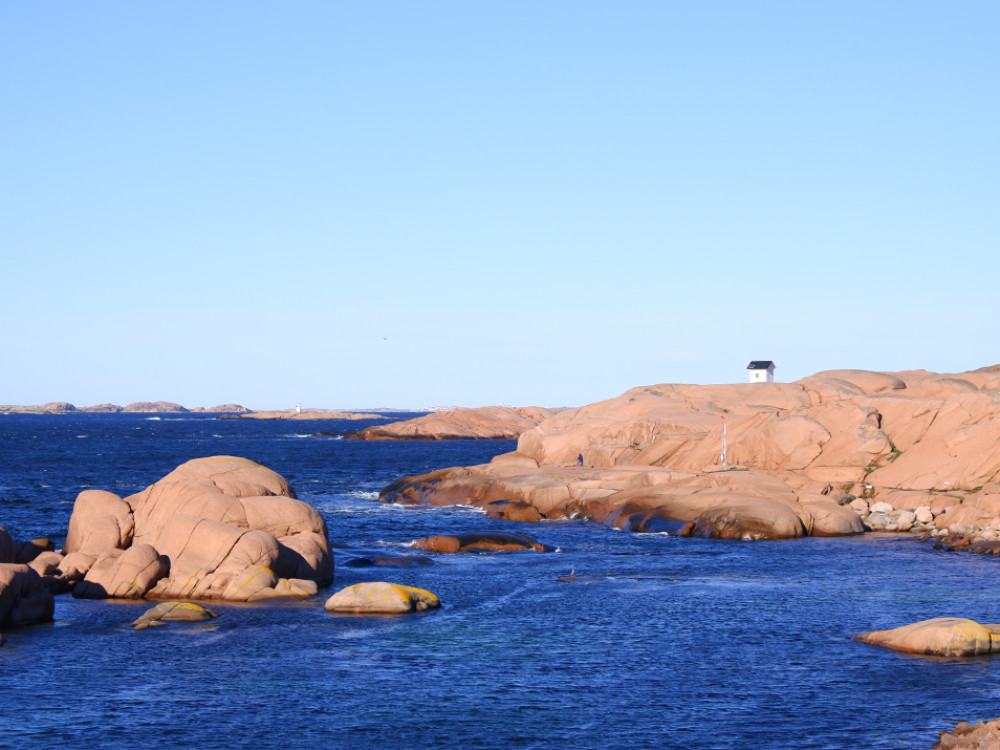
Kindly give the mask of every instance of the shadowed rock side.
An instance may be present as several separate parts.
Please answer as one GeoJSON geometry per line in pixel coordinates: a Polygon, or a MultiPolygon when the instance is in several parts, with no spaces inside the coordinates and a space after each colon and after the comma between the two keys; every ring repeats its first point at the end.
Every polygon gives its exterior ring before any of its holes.
{"type": "Polygon", "coordinates": [[[171,598],[249,601],[270,598],[303,598],[316,594],[318,584],[332,580],[333,566],[325,521],[313,507],[297,499],[285,479],[269,469],[242,458],[220,456],[189,461],[138,494],[123,499],[109,492],[90,490],[80,493],[75,504],[62,556],[44,552],[37,561],[53,579],[54,586],[72,586],[74,596],[88,598],[171,598]]]}
{"type": "Polygon", "coordinates": [[[516,450],[481,466],[451,468],[399,480],[381,491],[381,500],[389,502],[487,507],[499,502],[532,505],[543,518],[587,517],[612,526],[640,531],[676,531],[701,536],[754,539],[856,534],[870,529],[943,534],[975,528],[997,540],[1000,523],[1000,365],[957,375],[915,371],[892,373],[846,370],[824,371],[797,382],[699,386],[663,385],[635,388],[617,398],[575,409],[555,412],[521,435],[516,450]],[[723,433],[726,439],[726,467],[722,462],[723,433]]]}
{"type": "Polygon", "coordinates": [[[54,597],[36,571],[25,564],[7,563],[0,563],[0,627],[14,627],[52,622],[54,610],[54,597]]]}
{"type": "Polygon", "coordinates": [[[375,440],[440,440],[463,439],[505,439],[514,440],[552,414],[550,410],[538,407],[480,407],[438,412],[406,421],[369,427],[348,437],[352,439],[375,440]]]}

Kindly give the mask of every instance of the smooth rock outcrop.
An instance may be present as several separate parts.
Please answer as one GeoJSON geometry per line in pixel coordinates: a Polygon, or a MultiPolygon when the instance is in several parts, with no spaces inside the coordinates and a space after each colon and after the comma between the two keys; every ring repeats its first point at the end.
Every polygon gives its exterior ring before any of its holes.
{"type": "Polygon", "coordinates": [[[701,386],[664,384],[631,389],[620,397],[574,409],[554,412],[519,437],[516,451],[495,458],[487,465],[447,468],[398,480],[381,491],[381,501],[409,504],[534,507],[543,519],[588,518],[623,528],[668,531],[674,525],[703,520],[698,533],[744,539],[816,535],[847,535],[872,530],[920,533],[936,529],[972,526],[1000,530],[1000,365],[955,376],[913,371],[890,373],[847,369],[826,371],[793,383],[763,383],[701,386]],[[721,457],[724,433],[726,438],[726,466],[721,457]]]}
{"type": "Polygon", "coordinates": [[[185,413],[190,411],[177,403],[162,401],[154,402],[135,402],[125,406],[122,410],[123,413],[185,413]]]}
{"type": "Polygon", "coordinates": [[[325,583],[332,579],[333,563],[324,519],[313,507],[297,499],[287,480],[269,469],[242,458],[220,456],[189,461],[143,491],[125,499],[107,492],[89,491],[80,494],[75,505],[60,570],[66,581],[82,579],[73,592],[81,597],[219,599],[242,601],[293,596],[304,598],[316,592],[310,584],[301,582],[325,583]]]}
{"type": "Polygon", "coordinates": [[[986,655],[1000,651],[1000,625],[992,624],[986,625],[964,618],[945,617],[931,619],[892,629],[865,633],[856,636],[854,640],[903,652],[928,655],[958,657],[986,655]]]}
{"type": "Polygon", "coordinates": [[[324,607],[327,611],[334,612],[360,614],[403,614],[441,607],[439,599],[435,594],[423,589],[387,582],[367,582],[353,585],[339,591],[327,600],[324,607]]]}
{"type": "Polygon", "coordinates": [[[464,439],[503,439],[514,440],[552,413],[546,409],[538,407],[480,407],[476,408],[462,408],[437,412],[409,420],[370,427],[348,436],[352,439],[375,440],[441,440],[464,439]]]}
{"type": "Polygon", "coordinates": [[[70,519],[66,541],[63,547],[63,554],[75,552],[96,556],[113,549],[125,549],[131,544],[134,531],[133,508],[115,493],[99,490],[86,490],[78,494],[70,519]]]}

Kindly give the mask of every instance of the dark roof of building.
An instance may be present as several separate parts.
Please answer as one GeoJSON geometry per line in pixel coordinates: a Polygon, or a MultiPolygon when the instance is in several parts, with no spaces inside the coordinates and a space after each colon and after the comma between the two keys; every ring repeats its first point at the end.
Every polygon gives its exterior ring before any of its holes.
{"type": "Polygon", "coordinates": [[[775,368],[777,366],[771,361],[751,361],[746,369],[750,370],[765,369],[775,368]]]}

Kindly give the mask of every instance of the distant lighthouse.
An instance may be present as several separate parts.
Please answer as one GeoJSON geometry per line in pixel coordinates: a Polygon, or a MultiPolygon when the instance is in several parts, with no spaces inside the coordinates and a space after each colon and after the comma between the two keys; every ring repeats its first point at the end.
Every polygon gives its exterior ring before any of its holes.
{"type": "Polygon", "coordinates": [[[295,408],[296,412],[297,413],[301,413],[302,409],[301,408],[301,404],[299,403],[297,403],[295,408]]]}

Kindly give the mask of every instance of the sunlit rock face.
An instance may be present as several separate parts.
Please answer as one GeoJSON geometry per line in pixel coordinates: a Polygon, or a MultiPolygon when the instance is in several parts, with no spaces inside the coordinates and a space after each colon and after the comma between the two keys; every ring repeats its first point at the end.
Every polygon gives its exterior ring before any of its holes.
{"type": "Polygon", "coordinates": [[[324,519],[311,505],[297,499],[287,481],[276,473],[247,459],[222,456],[191,460],[141,492],[123,499],[112,493],[88,490],[77,497],[61,565],[61,574],[74,582],[73,595],[90,598],[174,598],[249,601],[264,598],[309,596],[316,588],[304,582],[327,582],[332,579],[333,565],[324,519]]]}
{"type": "Polygon", "coordinates": [[[1000,365],[957,375],[912,371],[892,373],[845,369],[822,372],[796,382],[697,386],[665,384],[631,389],[617,398],[574,409],[554,412],[520,436],[516,450],[482,466],[458,467],[403,479],[384,489],[381,498],[387,502],[485,507],[501,502],[534,507],[542,518],[586,517],[620,527],[647,530],[698,521],[686,534],[746,539],[855,534],[873,528],[886,531],[932,530],[958,525],[1000,528],[1000,493],[990,494],[1000,481],[1000,365]],[[875,514],[870,508],[880,502],[888,507],[875,514]]]}

